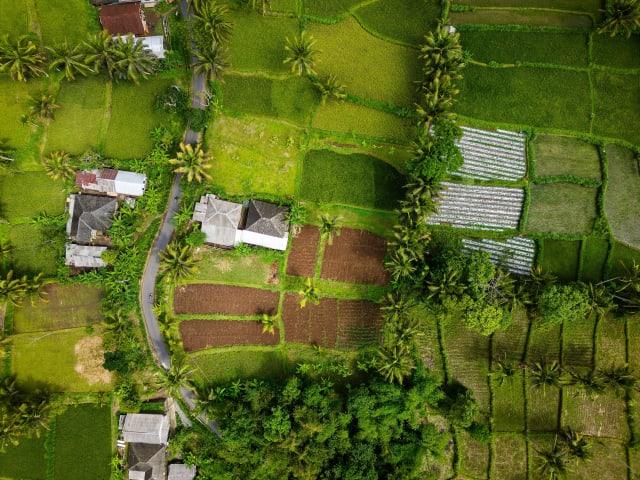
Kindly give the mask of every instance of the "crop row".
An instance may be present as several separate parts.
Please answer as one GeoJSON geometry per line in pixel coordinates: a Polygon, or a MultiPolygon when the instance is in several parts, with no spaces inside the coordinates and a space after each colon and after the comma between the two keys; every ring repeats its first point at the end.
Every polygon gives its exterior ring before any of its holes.
{"type": "Polygon", "coordinates": [[[501,266],[513,273],[524,275],[529,274],[533,266],[536,249],[534,240],[521,237],[513,237],[503,241],[484,239],[463,239],[463,245],[465,250],[470,251],[485,251],[490,255],[491,261],[497,265],[501,266]]]}

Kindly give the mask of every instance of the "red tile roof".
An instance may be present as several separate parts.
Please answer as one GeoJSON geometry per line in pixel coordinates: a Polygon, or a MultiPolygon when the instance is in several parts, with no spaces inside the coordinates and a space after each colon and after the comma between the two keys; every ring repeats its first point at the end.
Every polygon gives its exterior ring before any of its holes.
{"type": "Polygon", "coordinates": [[[137,36],[143,36],[148,33],[141,3],[139,2],[133,2],[129,3],[121,3],[102,6],[100,9],[100,20],[103,28],[113,35],[122,35],[133,34],[137,36]]]}
{"type": "Polygon", "coordinates": [[[105,168],[100,171],[100,177],[101,179],[110,180],[115,180],[116,177],[118,172],[117,170],[106,168],[105,168]]]}
{"type": "Polygon", "coordinates": [[[96,182],[96,175],[90,172],[82,171],[76,173],[76,177],[75,182],[77,186],[81,187],[81,186],[96,182]]]}

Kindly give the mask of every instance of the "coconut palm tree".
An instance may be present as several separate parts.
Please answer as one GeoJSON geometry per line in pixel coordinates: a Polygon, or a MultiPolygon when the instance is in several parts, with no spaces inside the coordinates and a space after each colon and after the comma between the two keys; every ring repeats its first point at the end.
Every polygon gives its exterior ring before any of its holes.
{"type": "Polygon", "coordinates": [[[193,256],[193,247],[186,244],[182,245],[176,239],[168,244],[166,248],[161,254],[161,270],[169,274],[173,281],[190,276],[196,269],[196,262],[193,256]]]}
{"type": "Polygon", "coordinates": [[[131,324],[127,316],[122,309],[119,308],[113,311],[109,311],[104,314],[105,326],[106,329],[111,332],[118,336],[122,335],[128,332],[131,324]]]}
{"type": "Polygon", "coordinates": [[[321,95],[321,103],[324,105],[328,99],[333,100],[340,101],[345,99],[347,95],[345,85],[339,82],[336,76],[332,74],[325,77],[317,78],[312,82],[321,95]]]}
{"type": "Polygon", "coordinates": [[[204,31],[211,35],[211,38],[217,43],[222,43],[228,40],[231,34],[233,25],[228,16],[228,8],[224,5],[218,4],[214,1],[208,1],[199,6],[193,17],[202,24],[204,31]]]}
{"type": "Polygon", "coordinates": [[[13,270],[9,270],[5,275],[4,278],[0,278],[0,301],[6,301],[16,306],[21,305],[25,297],[28,293],[28,280],[26,276],[18,278],[14,278],[14,274],[13,270]]]}
{"type": "Polygon", "coordinates": [[[91,36],[84,41],[85,59],[86,63],[92,66],[93,70],[97,72],[105,71],[112,79],[115,70],[116,54],[116,49],[113,38],[106,30],[104,30],[91,36]]]}
{"type": "Polygon", "coordinates": [[[54,180],[69,180],[75,177],[75,172],[70,155],[68,153],[61,151],[55,151],[43,158],[43,166],[47,174],[54,180]]]}
{"type": "Polygon", "coordinates": [[[13,251],[13,247],[9,241],[7,240],[4,240],[0,241],[0,267],[6,263],[10,256],[12,251],[13,251]]]}
{"type": "Polygon", "coordinates": [[[162,371],[158,377],[158,387],[163,389],[168,392],[171,397],[179,397],[181,388],[191,388],[188,383],[193,372],[193,369],[181,361],[174,361],[169,369],[165,371],[162,371]]]}
{"type": "Polygon", "coordinates": [[[24,35],[15,40],[11,40],[5,35],[0,41],[0,72],[9,73],[12,79],[25,82],[29,77],[38,77],[46,74],[44,67],[45,62],[45,58],[38,45],[29,37],[24,35]]]}
{"type": "Polygon", "coordinates": [[[274,335],[275,333],[276,322],[274,317],[264,312],[261,316],[260,322],[262,326],[262,333],[268,333],[274,335]]]}
{"type": "Polygon", "coordinates": [[[567,463],[567,452],[554,444],[554,446],[547,450],[537,450],[538,456],[538,470],[542,475],[550,480],[557,480],[565,478],[568,472],[567,463]]]}
{"type": "Polygon", "coordinates": [[[625,35],[628,39],[634,31],[640,28],[640,0],[614,0],[607,3],[607,7],[605,11],[605,19],[599,29],[599,33],[608,33],[610,36],[625,35]]]}
{"type": "Polygon", "coordinates": [[[315,67],[315,57],[318,51],[314,49],[315,41],[312,36],[307,36],[305,31],[299,36],[294,37],[293,40],[286,39],[285,50],[287,55],[284,61],[285,64],[291,64],[291,72],[299,76],[310,76],[315,74],[314,65],[315,67]]]}
{"type": "Polygon", "coordinates": [[[595,399],[605,392],[607,385],[607,380],[600,371],[596,370],[581,371],[577,370],[572,370],[569,372],[570,376],[569,384],[580,387],[588,398],[595,399]]]}
{"type": "Polygon", "coordinates": [[[301,298],[299,303],[301,308],[307,307],[308,303],[319,304],[320,300],[319,293],[318,289],[316,288],[312,279],[311,278],[307,278],[302,289],[298,291],[301,298]]]}
{"type": "Polygon", "coordinates": [[[45,47],[52,59],[49,65],[50,71],[62,71],[67,80],[75,80],[76,73],[85,76],[91,73],[95,73],[87,59],[86,53],[83,45],[79,44],[71,46],[65,39],[65,42],[55,47],[45,47]]]}
{"type": "Polygon", "coordinates": [[[210,180],[211,176],[206,172],[210,165],[210,157],[202,148],[201,144],[197,143],[195,147],[189,144],[180,143],[179,147],[180,151],[176,153],[176,157],[168,161],[170,164],[175,165],[174,172],[176,173],[185,174],[188,182],[195,181],[199,183],[205,180],[210,180]]]}
{"type": "Polygon", "coordinates": [[[320,230],[321,236],[325,237],[328,244],[331,245],[333,242],[333,237],[340,234],[340,226],[341,217],[337,216],[331,216],[327,214],[323,214],[320,218],[321,223],[320,230]]]}
{"type": "Polygon", "coordinates": [[[514,378],[519,368],[512,362],[508,362],[504,360],[497,360],[490,374],[493,379],[501,386],[506,382],[511,382],[514,378]]]}
{"type": "Polygon", "coordinates": [[[384,263],[385,267],[388,270],[392,283],[397,284],[410,281],[417,268],[413,257],[409,254],[405,248],[396,248],[389,253],[384,263]]]}
{"type": "Polygon", "coordinates": [[[592,284],[590,283],[587,287],[589,299],[589,317],[594,314],[597,319],[601,319],[614,308],[613,296],[607,288],[603,285],[592,284]]]}
{"type": "Polygon", "coordinates": [[[591,445],[587,438],[577,432],[570,427],[566,427],[560,431],[558,436],[570,457],[576,460],[576,463],[588,460],[591,458],[591,445]]]}
{"type": "Polygon", "coordinates": [[[60,105],[56,104],[54,95],[44,92],[39,95],[34,97],[30,97],[29,102],[29,113],[31,117],[36,117],[42,120],[50,120],[54,118],[55,110],[59,109],[60,105]]]}
{"type": "Polygon", "coordinates": [[[415,368],[415,364],[411,353],[409,350],[398,345],[388,349],[380,349],[378,353],[379,355],[379,363],[378,372],[389,382],[402,384],[415,368]]]}
{"type": "Polygon", "coordinates": [[[533,364],[529,369],[529,374],[530,374],[533,387],[538,388],[542,387],[544,391],[548,387],[561,387],[561,380],[562,372],[557,360],[547,364],[544,360],[533,364]]]}
{"type": "Polygon", "coordinates": [[[0,139],[0,165],[7,166],[11,165],[15,161],[14,156],[16,150],[9,145],[8,140],[4,139],[0,139]]]}
{"type": "Polygon", "coordinates": [[[139,39],[134,39],[131,34],[125,38],[118,37],[114,44],[114,73],[116,78],[131,81],[137,85],[141,78],[146,79],[154,72],[158,61],[139,39]]]}
{"type": "Polygon", "coordinates": [[[630,370],[628,365],[615,367],[614,366],[600,370],[600,373],[607,387],[614,389],[619,394],[624,394],[625,391],[629,389],[637,389],[639,381],[635,375],[630,370]]]}
{"type": "Polygon", "coordinates": [[[464,67],[464,54],[460,40],[460,35],[456,32],[448,27],[443,25],[438,25],[436,29],[430,32],[425,36],[424,43],[421,45],[419,57],[423,60],[423,68],[426,75],[438,78],[446,74],[451,75],[453,80],[458,78],[458,71],[464,67]],[[442,73],[433,75],[438,71],[442,73]]]}
{"type": "Polygon", "coordinates": [[[210,48],[198,50],[194,52],[195,58],[193,65],[195,72],[204,75],[211,80],[221,80],[224,71],[229,65],[226,59],[226,51],[224,47],[215,41],[211,43],[210,48]]]}

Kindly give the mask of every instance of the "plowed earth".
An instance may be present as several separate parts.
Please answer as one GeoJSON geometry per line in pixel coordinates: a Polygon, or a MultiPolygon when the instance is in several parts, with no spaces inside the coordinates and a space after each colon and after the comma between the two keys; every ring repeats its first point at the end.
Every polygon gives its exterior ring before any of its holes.
{"type": "Polygon", "coordinates": [[[279,293],[275,292],[252,288],[222,285],[200,284],[190,284],[177,287],[174,297],[174,313],[179,314],[213,314],[211,313],[246,315],[255,315],[263,313],[274,314],[277,308],[279,293]]]}
{"type": "Polygon", "coordinates": [[[262,333],[262,325],[256,321],[199,320],[181,321],[180,328],[184,347],[186,351],[193,351],[211,347],[221,347],[243,345],[276,345],[279,339],[278,330],[274,334],[262,333]]]}
{"type": "Polygon", "coordinates": [[[287,274],[296,276],[311,277],[314,275],[318,243],[320,235],[318,227],[308,226],[304,226],[293,240],[287,264],[287,274]]]}

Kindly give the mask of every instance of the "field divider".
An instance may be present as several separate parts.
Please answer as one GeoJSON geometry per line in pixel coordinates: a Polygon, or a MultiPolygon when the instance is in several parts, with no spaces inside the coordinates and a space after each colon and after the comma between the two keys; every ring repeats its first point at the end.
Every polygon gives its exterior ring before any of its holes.
{"type": "Polygon", "coordinates": [[[374,37],[378,39],[387,43],[393,44],[407,48],[410,48],[419,51],[420,47],[417,45],[395,39],[382,35],[370,28],[362,22],[361,18],[358,16],[357,11],[361,6],[365,6],[369,4],[377,3],[378,0],[369,0],[360,5],[354,10],[350,12],[351,16],[365,32],[374,37]]]}
{"type": "Polygon", "coordinates": [[[49,425],[45,433],[44,448],[45,472],[45,480],[55,480],[55,438],[57,426],[56,416],[54,416],[49,425]]]}
{"type": "MultiPolygon", "coordinates": [[[[526,13],[533,11],[535,12],[558,13],[589,17],[593,23],[595,23],[595,19],[593,15],[588,12],[565,9],[561,9],[546,7],[534,7],[512,6],[472,6],[473,10],[507,11],[523,12],[526,13]]],[[[575,30],[585,30],[582,28],[575,28],[575,30]]],[[[562,28],[569,28],[567,27],[559,27],[562,28]]]]}
{"type": "Polygon", "coordinates": [[[490,440],[488,446],[487,473],[487,479],[490,480],[495,453],[494,448],[495,448],[494,427],[494,411],[493,404],[494,396],[492,375],[491,375],[493,367],[494,347],[494,334],[491,334],[489,338],[488,355],[488,370],[487,381],[488,387],[489,419],[488,426],[490,433],[490,440]]]}

